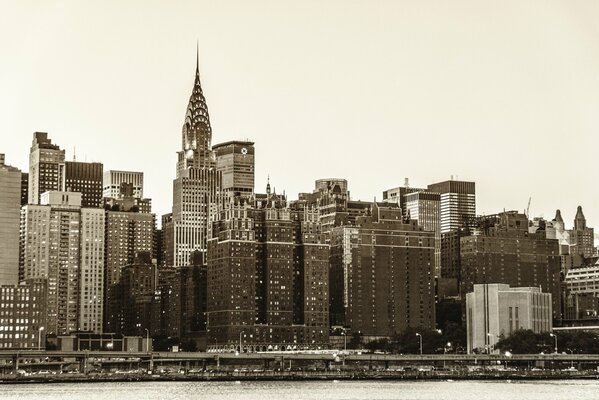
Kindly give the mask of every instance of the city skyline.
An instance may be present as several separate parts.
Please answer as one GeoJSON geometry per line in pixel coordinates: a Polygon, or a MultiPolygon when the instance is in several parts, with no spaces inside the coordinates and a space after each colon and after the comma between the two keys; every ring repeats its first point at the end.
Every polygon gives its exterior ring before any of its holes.
{"type": "MultiPolygon", "coordinates": [[[[200,38],[201,79],[213,126],[213,144],[248,138],[256,143],[256,192],[262,192],[268,175],[278,192],[285,190],[291,200],[300,192],[312,192],[315,179],[334,177],[347,179],[352,198],[364,200],[381,199],[383,190],[402,185],[406,176],[413,187],[454,178],[477,182],[477,214],[489,214],[512,209],[523,211],[532,197],[531,218],[540,215],[550,220],[560,208],[567,226],[571,228],[577,206],[581,204],[591,227],[597,223],[599,211],[592,207],[598,191],[584,172],[593,170],[593,104],[599,104],[599,79],[593,75],[599,48],[592,43],[591,11],[578,7],[565,22],[558,18],[559,5],[521,8],[526,17],[540,12],[531,29],[515,24],[515,30],[526,40],[503,48],[516,33],[501,32],[506,37],[496,37],[508,21],[524,23],[513,9],[499,11],[495,25],[486,26],[482,23],[489,8],[471,6],[466,32],[444,15],[430,16],[450,38],[441,39],[413,23],[401,28],[387,24],[392,17],[420,16],[435,8],[405,4],[402,15],[391,2],[370,8],[353,3],[341,15],[348,24],[334,25],[340,32],[328,31],[328,44],[316,43],[334,9],[322,6],[312,18],[291,21],[291,26],[313,23],[319,35],[304,31],[301,37],[276,19],[243,37],[238,37],[244,26],[282,13],[284,9],[259,7],[247,22],[233,14],[230,23],[239,27],[225,36],[228,26],[191,27],[187,13],[176,14],[184,23],[160,41],[157,32],[151,32],[153,18],[159,18],[159,7],[141,10],[147,20],[135,22],[140,31],[117,24],[113,35],[122,35],[122,41],[82,29],[76,19],[85,9],[72,4],[54,12],[66,25],[51,28],[33,14],[30,23],[40,25],[7,45],[9,60],[1,77],[4,88],[0,101],[5,116],[0,119],[6,163],[26,171],[29,145],[33,131],[44,131],[72,160],[75,146],[78,160],[104,162],[104,169],[142,171],[145,176],[145,196],[153,199],[153,209],[158,216],[170,212],[171,194],[184,107],[189,98],[195,64],[195,39],[200,38]],[[539,54],[527,54],[534,39],[556,39],[548,49],[534,47],[539,54]],[[351,26],[359,11],[366,12],[363,36],[351,26]],[[501,71],[492,61],[501,61],[511,74],[495,75],[497,82],[484,74],[501,71]],[[418,45],[392,41],[403,38],[402,33],[415,34],[418,45]],[[313,57],[305,60],[289,48],[297,45],[313,57]],[[462,47],[441,48],[458,34],[462,47]],[[483,37],[464,42],[464,33],[478,33],[483,37]],[[563,22],[552,32],[542,30],[558,20],[563,22]],[[588,22],[580,31],[566,22],[588,22]],[[396,45],[407,54],[395,55],[392,45],[396,45]],[[282,34],[276,40],[269,35],[276,29],[282,34]],[[484,51],[477,47],[487,40],[490,47],[484,51]],[[488,136],[481,139],[482,126],[488,127],[488,136]],[[377,43],[388,30],[391,39],[377,43]],[[575,77],[569,68],[586,73],[575,77]],[[579,47],[564,42],[576,38],[579,47]],[[67,36],[71,28],[81,36],[67,36]],[[431,141],[437,141],[437,149],[428,147],[431,141]],[[460,146],[447,151],[452,143],[460,146]]],[[[231,10],[202,4],[183,8],[205,21],[231,10]]],[[[5,42],[11,28],[26,15],[27,4],[14,6],[15,21],[2,29],[5,42]]],[[[117,22],[124,23],[132,8],[120,7],[117,22]]],[[[91,19],[92,24],[100,24],[101,15],[91,19]]],[[[163,34],[172,23],[159,26],[163,34]]],[[[308,14],[307,7],[294,10],[308,14]]],[[[107,6],[99,14],[111,12],[107,6]]]]}

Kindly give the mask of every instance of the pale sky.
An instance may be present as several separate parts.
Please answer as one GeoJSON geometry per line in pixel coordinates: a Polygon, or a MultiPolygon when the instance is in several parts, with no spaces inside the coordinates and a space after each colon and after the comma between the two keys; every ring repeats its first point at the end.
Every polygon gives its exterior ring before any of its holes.
{"type": "Polygon", "coordinates": [[[599,229],[597,139],[599,110],[599,2],[595,1],[217,1],[0,1],[0,148],[9,163],[26,171],[33,131],[44,131],[72,157],[75,146],[78,161],[102,161],[105,169],[139,170],[145,173],[145,195],[153,199],[154,211],[159,215],[170,211],[176,154],[181,145],[181,128],[194,79],[196,40],[200,42],[201,78],[213,129],[213,144],[246,137],[256,142],[256,190],[263,193],[268,173],[278,193],[284,189],[292,200],[299,192],[312,191],[315,178],[346,177],[353,199],[381,199],[383,190],[402,185],[406,176],[414,187],[455,177],[477,182],[477,212],[487,214],[513,209],[524,210],[531,196],[531,215],[552,218],[558,207],[570,228],[578,205],[582,205],[589,225],[599,229]]]}

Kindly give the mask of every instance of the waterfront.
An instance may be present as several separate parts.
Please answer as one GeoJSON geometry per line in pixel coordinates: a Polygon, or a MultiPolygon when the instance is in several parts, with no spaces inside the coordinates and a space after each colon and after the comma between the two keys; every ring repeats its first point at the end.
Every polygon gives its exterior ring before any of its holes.
{"type": "Polygon", "coordinates": [[[349,400],[374,399],[439,400],[460,398],[461,400],[498,399],[504,400],[519,399],[561,400],[568,397],[586,399],[599,398],[599,381],[595,380],[573,381],[566,380],[545,382],[513,381],[461,381],[393,382],[383,381],[267,382],[122,382],[3,385],[0,389],[2,400],[10,399],[21,400],[35,399],[66,400],[84,398],[88,400],[105,399],[202,399],[219,400],[242,399],[311,400],[330,399],[349,400]]]}

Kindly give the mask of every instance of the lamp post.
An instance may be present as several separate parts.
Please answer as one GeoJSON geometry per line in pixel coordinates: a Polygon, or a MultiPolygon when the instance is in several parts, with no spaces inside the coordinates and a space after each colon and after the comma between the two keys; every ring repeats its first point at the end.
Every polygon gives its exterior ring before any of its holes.
{"type": "MultiPolygon", "coordinates": [[[[495,335],[491,333],[487,333],[488,340],[489,344],[487,348],[488,355],[491,351],[491,338],[493,338],[494,340],[495,335]]],[[[494,343],[493,346],[494,348],[494,343]]]]}
{"type": "Polygon", "coordinates": [[[149,352],[149,331],[146,327],[145,329],[146,335],[146,342],[145,344],[146,352],[149,352]]]}
{"type": "Polygon", "coordinates": [[[558,342],[557,335],[553,333],[550,333],[550,336],[554,338],[555,342],[555,354],[558,354],[558,342]]]}
{"type": "Polygon", "coordinates": [[[244,332],[242,331],[240,331],[239,338],[239,353],[243,352],[242,351],[242,336],[244,332]]]}
{"type": "MultiPolygon", "coordinates": [[[[451,342],[447,342],[445,347],[444,348],[444,355],[446,355],[448,351],[452,346],[452,344],[451,342]]],[[[444,370],[446,366],[446,361],[444,358],[443,364],[444,370]]]]}
{"type": "Polygon", "coordinates": [[[344,350],[346,353],[347,349],[347,335],[345,331],[344,331],[340,334],[344,336],[344,350]]]}
{"type": "Polygon", "coordinates": [[[424,354],[423,353],[423,349],[422,336],[420,333],[416,333],[416,335],[419,339],[419,343],[420,347],[419,345],[420,355],[424,354]]]}
{"type": "MultiPolygon", "coordinates": [[[[571,358],[572,356],[573,356],[573,350],[569,348],[566,350],[570,351],[571,358]]],[[[572,357],[571,359],[571,369],[573,369],[574,368],[573,363],[573,359],[572,357]]]]}
{"type": "Polygon", "coordinates": [[[38,328],[38,350],[41,350],[41,340],[42,332],[44,331],[44,327],[42,326],[38,328]]]}

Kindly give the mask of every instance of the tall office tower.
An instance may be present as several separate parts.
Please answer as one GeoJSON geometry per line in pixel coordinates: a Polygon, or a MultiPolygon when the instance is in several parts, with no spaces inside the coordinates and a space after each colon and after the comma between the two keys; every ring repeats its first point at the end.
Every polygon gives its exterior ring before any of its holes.
{"type": "Polygon", "coordinates": [[[249,141],[231,141],[212,146],[216,156],[216,169],[222,173],[222,188],[223,192],[227,197],[240,196],[249,198],[254,193],[254,160],[255,152],[254,143],[249,141]]]}
{"type": "Polygon", "coordinates": [[[64,175],[65,150],[61,150],[59,146],[52,143],[46,132],[35,132],[33,138],[29,159],[28,204],[39,204],[42,192],[51,191],[57,191],[62,190],[64,175]]]}
{"type": "Polygon", "coordinates": [[[440,219],[441,233],[445,233],[467,225],[476,216],[475,191],[475,183],[471,182],[452,180],[428,185],[428,191],[440,194],[440,219]]]}
{"type": "Polygon", "coordinates": [[[406,201],[406,195],[427,190],[423,188],[410,187],[409,184],[407,177],[404,186],[390,189],[383,191],[383,202],[387,203],[396,204],[401,208],[404,216],[408,215],[407,214],[406,201]]]}
{"type": "Polygon", "coordinates": [[[45,347],[46,321],[46,299],[47,283],[45,279],[28,279],[17,285],[0,285],[0,299],[2,306],[0,313],[0,349],[26,349],[31,350],[45,347]]]}
{"type": "Polygon", "coordinates": [[[67,334],[76,330],[89,330],[99,333],[101,329],[103,295],[104,243],[104,217],[102,209],[81,208],[81,193],[51,191],[43,193],[40,205],[27,205],[22,208],[21,219],[21,256],[20,279],[44,278],[48,280],[47,305],[47,334],[67,334]]]}
{"type": "Polygon", "coordinates": [[[235,348],[241,336],[243,349],[290,348],[294,346],[321,346],[328,343],[328,271],[329,246],[323,242],[317,210],[313,208],[289,209],[283,196],[273,194],[257,195],[252,204],[243,198],[232,198],[213,225],[213,236],[208,243],[208,300],[208,340],[209,348],[216,342],[220,347],[235,348]]]}
{"type": "Polygon", "coordinates": [[[373,203],[370,215],[357,218],[356,224],[358,229],[357,243],[352,247],[352,262],[348,288],[348,304],[345,324],[354,332],[360,332],[367,337],[393,336],[409,327],[425,327],[431,329],[435,327],[434,252],[434,232],[426,231],[414,221],[404,222],[400,208],[383,207],[373,203]]]}
{"type": "Polygon", "coordinates": [[[574,222],[574,228],[569,232],[572,239],[573,245],[572,253],[587,258],[593,257],[597,255],[594,245],[594,229],[586,226],[586,219],[583,213],[581,206],[578,206],[574,222]]]}
{"type": "Polygon", "coordinates": [[[557,320],[561,318],[560,273],[560,266],[559,243],[554,239],[547,239],[544,233],[528,233],[529,222],[526,215],[511,211],[492,216],[483,217],[479,219],[476,235],[465,236],[461,238],[460,256],[461,260],[461,296],[464,301],[467,293],[472,292],[474,284],[500,283],[516,286],[541,287],[543,292],[551,293],[552,299],[553,318],[557,320]]]}
{"type": "Polygon", "coordinates": [[[64,170],[62,190],[70,192],[77,192],[82,193],[82,207],[89,208],[100,208],[103,206],[102,195],[103,167],[102,163],[94,163],[71,161],[66,161],[64,170]]]}
{"type": "Polygon", "coordinates": [[[105,224],[105,280],[104,285],[105,289],[104,298],[104,331],[118,333],[122,332],[123,320],[123,315],[119,313],[121,297],[118,285],[121,279],[121,273],[123,268],[134,263],[136,254],[144,252],[153,252],[155,220],[155,214],[141,213],[130,211],[106,211],[105,224]]]}
{"type": "Polygon", "coordinates": [[[109,170],[104,172],[103,179],[103,197],[110,198],[118,198],[128,196],[134,197],[139,199],[143,199],[143,193],[144,177],[143,172],[124,171],[114,170],[109,170]],[[126,189],[130,184],[131,193],[127,193],[126,189]]]}
{"type": "Polygon", "coordinates": [[[194,85],[187,109],[182,131],[182,148],[178,153],[177,171],[176,178],[173,183],[173,197],[172,220],[162,228],[169,231],[168,236],[172,235],[172,245],[165,249],[167,262],[172,262],[171,266],[179,267],[187,264],[192,252],[198,250],[205,253],[210,221],[217,213],[217,202],[221,195],[221,172],[216,170],[216,159],[215,154],[211,147],[211,140],[212,134],[206,101],[201,88],[199,72],[199,64],[197,64],[194,85]]]}
{"type": "Polygon", "coordinates": [[[25,172],[21,172],[21,206],[23,206],[27,204],[28,200],[28,192],[29,178],[29,174],[25,172]]]}
{"type": "Polygon", "coordinates": [[[0,154],[0,262],[0,285],[16,285],[18,282],[19,260],[19,228],[21,196],[21,173],[19,169],[5,164],[5,158],[4,154],[0,154]]]}
{"type": "Polygon", "coordinates": [[[425,231],[430,231],[435,233],[435,277],[441,277],[441,241],[440,218],[440,195],[437,193],[423,191],[407,193],[404,197],[406,211],[410,218],[416,220],[418,224],[423,227],[425,231]]]}

